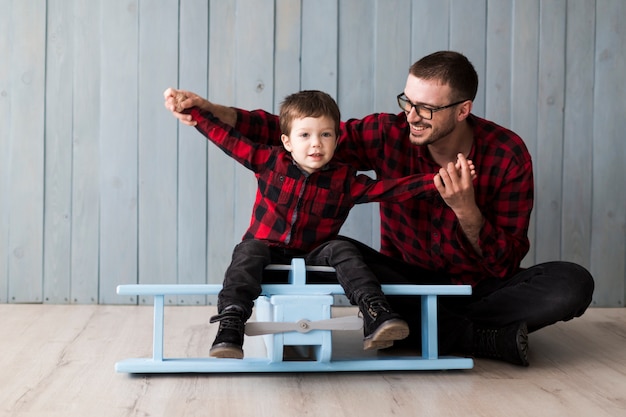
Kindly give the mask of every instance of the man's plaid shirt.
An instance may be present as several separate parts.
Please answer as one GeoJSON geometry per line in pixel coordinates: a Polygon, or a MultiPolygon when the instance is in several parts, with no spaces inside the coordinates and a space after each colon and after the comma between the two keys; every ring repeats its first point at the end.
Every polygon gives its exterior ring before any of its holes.
{"type": "Polygon", "coordinates": [[[283,146],[273,146],[250,141],[239,133],[221,122],[211,114],[193,108],[190,113],[197,123],[196,128],[231,157],[255,173],[258,183],[258,187],[250,225],[243,238],[264,240],[270,245],[307,252],[324,242],[335,238],[353,206],[357,204],[378,201],[400,202],[408,199],[431,198],[437,192],[433,182],[433,173],[408,176],[396,179],[376,180],[357,172],[352,166],[332,160],[322,170],[309,174],[300,170],[283,146]]]}
{"type": "MultiPolygon", "coordinates": [[[[484,278],[492,277],[505,278],[517,272],[529,246],[527,234],[533,202],[533,177],[531,157],[522,139],[514,133],[490,121],[471,115],[469,121],[474,131],[474,144],[468,157],[476,165],[477,177],[474,181],[475,200],[485,219],[479,238],[482,255],[477,254],[466,238],[453,211],[448,207],[438,193],[430,194],[428,198],[410,199],[401,204],[381,202],[381,252],[385,254],[440,274],[454,282],[474,285],[484,278]]],[[[359,170],[374,170],[380,179],[397,178],[413,174],[437,172],[440,167],[431,159],[426,147],[413,145],[409,140],[409,127],[404,113],[397,114],[373,114],[359,120],[352,119],[342,124],[342,134],[335,157],[359,170]]],[[[281,134],[276,116],[260,110],[249,112],[237,108],[238,118],[236,129],[259,144],[269,140],[278,143],[281,134]]]]}

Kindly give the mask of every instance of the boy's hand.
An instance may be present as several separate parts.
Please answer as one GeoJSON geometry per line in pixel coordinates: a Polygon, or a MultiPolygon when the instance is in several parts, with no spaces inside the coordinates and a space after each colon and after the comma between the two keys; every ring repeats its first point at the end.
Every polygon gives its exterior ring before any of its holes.
{"type": "MultiPolygon", "coordinates": [[[[476,174],[476,170],[472,160],[468,159],[467,160],[467,164],[470,171],[470,173],[472,181],[476,179],[477,175],[476,174]]],[[[463,154],[458,154],[461,156],[457,158],[457,161],[455,165],[458,175],[462,175],[462,165],[460,157],[465,157],[461,155],[463,154]]]]}
{"type": "Polygon", "coordinates": [[[195,126],[196,122],[192,119],[191,115],[186,114],[189,108],[196,107],[202,111],[210,112],[222,122],[233,127],[237,124],[237,113],[235,109],[230,107],[213,103],[203,98],[192,92],[184,90],[178,90],[173,88],[169,88],[164,91],[164,106],[182,123],[189,126],[195,126]]]}
{"type": "Polygon", "coordinates": [[[455,178],[461,178],[463,174],[463,164],[461,158],[466,161],[467,167],[470,177],[472,181],[477,178],[475,165],[474,165],[472,160],[466,158],[460,153],[455,164],[449,163],[447,169],[441,168],[440,172],[435,175],[435,179],[439,180],[435,182],[441,181],[441,185],[445,187],[447,182],[445,181],[446,177],[449,181],[451,176],[456,169],[455,178]]]}
{"type": "Polygon", "coordinates": [[[183,93],[179,91],[174,97],[175,103],[174,108],[175,106],[175,111],[180,113],[184,111],[185,109],[182,104],[182,102],[186,100],[187,96],[183,93]]]}
{"type": "Polygon", "coordinates": [[[476,172],[475,167],[472,161],[466,159],[464,155],[459,153],[456,164],[450,163],[445,168],[441,168],[438,174],[434,178],[434,182],[437,189],[444,200],[456,213],[458,211],[463,212],[475,207],[473,181],[476,177],[476,172]]]}
{"type": "Polygon", "coordinates": [[[185,110],[195,106],[202,107],[204,104],[205,100],[191,92],[183,90],[178,90],[173,88],[169,88],[164,91],[164,106],[182,123],[191,126],[195,126],[196,123],[189,114],[186,114],[185,110]]]}

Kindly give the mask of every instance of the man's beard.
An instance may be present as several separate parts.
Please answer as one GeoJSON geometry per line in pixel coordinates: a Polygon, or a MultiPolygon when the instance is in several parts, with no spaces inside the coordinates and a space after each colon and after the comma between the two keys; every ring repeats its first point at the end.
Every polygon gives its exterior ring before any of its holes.
{"type": "Polygon", "coordinates": [[[439,127],[433,128],[432,125],[424,123],[417,124],[423,126],[426,128],[423,132],[428,132],[430,129],[429,135],[424,137],[418,136],[414,136],[412,130],[408,130],[410,131],[409,138],[412,144],[421,146],[433,144],[438,141],[442,138],[447,136],[454,131],[455,127],[454,120],[448,119],[445,124],[441,124],[439,127]]]}

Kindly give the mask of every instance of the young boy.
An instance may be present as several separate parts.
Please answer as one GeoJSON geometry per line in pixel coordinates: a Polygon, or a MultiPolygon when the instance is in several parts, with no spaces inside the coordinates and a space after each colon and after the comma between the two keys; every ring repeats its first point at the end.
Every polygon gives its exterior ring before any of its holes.
{"type": "MultiPolygon", "coordinates": [[[[408,336],[410,327],[390,307],[375,276],[365,264],[361,255],[352,243],[336,238],[351,208],[356,204],[378,201],[402,201],[414,197],[437,196],[433,175],[415,175],[398,179],[374,180],[333,159],[340,131],[340,112],[336,103],[328,94],[318,91],[303,91],[286,97],[280,108],[280,123],[284,148],[254,143],[213,116],[194,107],[184,111],[190,113],[198,130],[230,156],[254,172],[259,184],[250,225],[241,242],[234,249],[231,263],[226,271],[222,289],[218,296],[218,314],[209,320],[220,324],[216,338],[210,350],[210,356],[224,358],[243,358],[243,339],[245,323],[251,315],[254,301],[260,294],[264,268],[271,263],[289,263],[293,257],[302,257],[308,265],[327,265],[335,268],[338,280],[351,303],[358,306],[364,320],[364,349],[383,349],[408,336]]],[[[181,95],[176,97],[178,107],[185,97],[181,95]]]]}

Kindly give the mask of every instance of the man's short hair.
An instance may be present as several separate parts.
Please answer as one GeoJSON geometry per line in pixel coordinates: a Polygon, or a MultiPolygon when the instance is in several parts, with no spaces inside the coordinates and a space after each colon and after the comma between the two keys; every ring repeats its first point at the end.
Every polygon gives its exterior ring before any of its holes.
{"type": "Polygon", "coordinates": [[[410,68],[409,73],[418,78],[426,80],[435,80],[450,86],[453,92],[452,101],[467,100],[474,100],[477,92],[478,84],[478,76],[472,63],[462,54],[454,51],[439,51],[426,56],[414,63],[410,68]]]}

